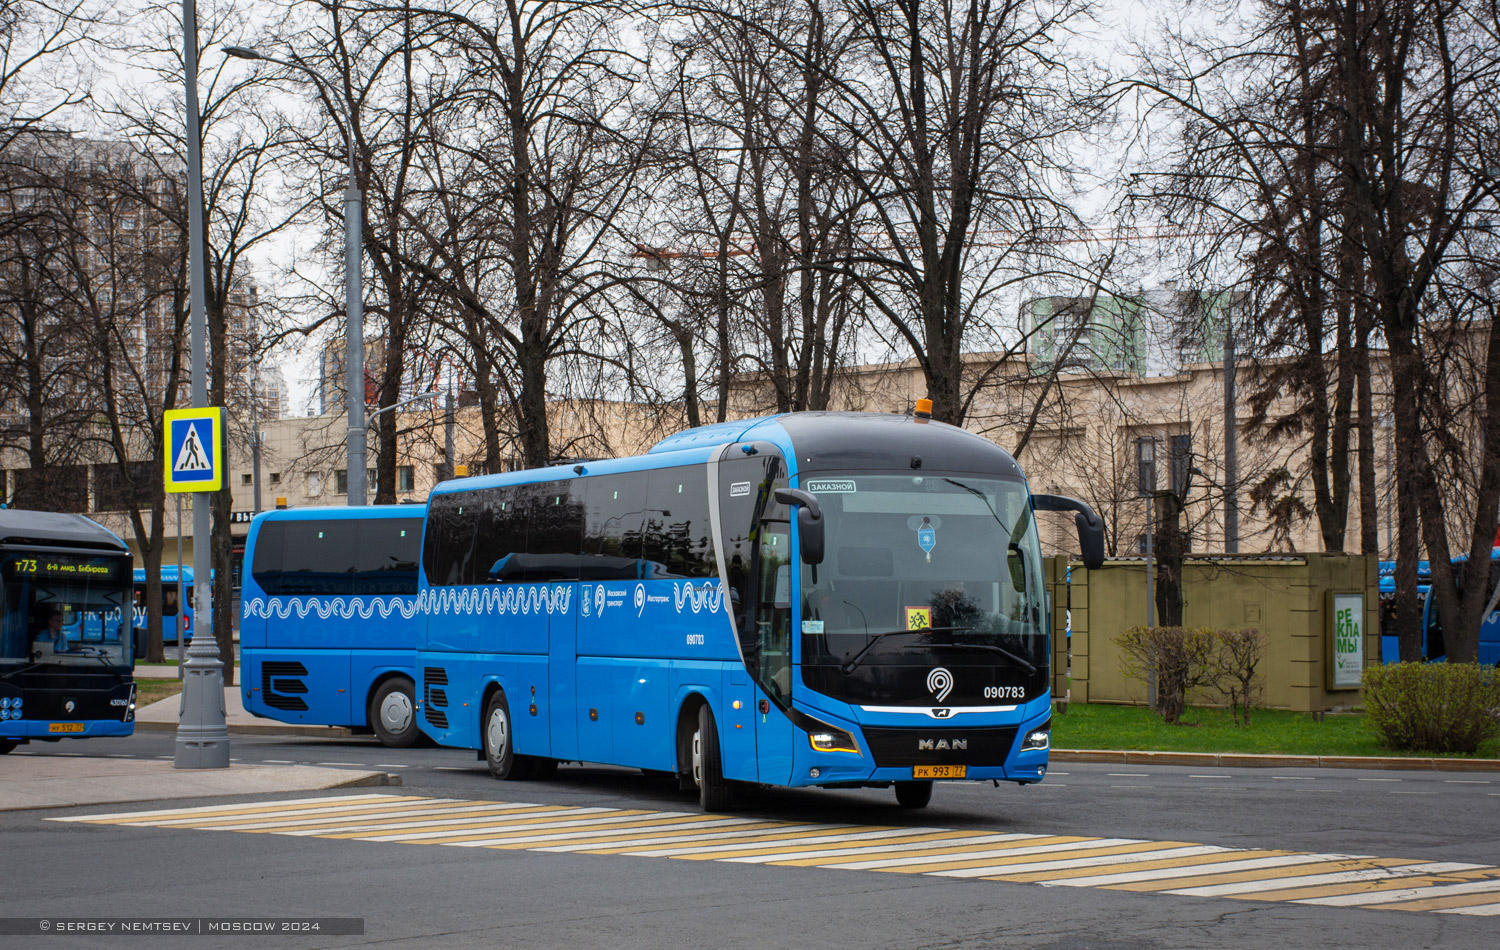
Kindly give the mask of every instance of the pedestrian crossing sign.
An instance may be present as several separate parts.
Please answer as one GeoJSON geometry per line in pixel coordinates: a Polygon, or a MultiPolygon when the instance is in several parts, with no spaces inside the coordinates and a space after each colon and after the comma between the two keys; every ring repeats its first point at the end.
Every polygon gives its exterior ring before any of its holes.
{"type": "Polygon", "coordinates": [[[165,458],[165,491],[169,493],[218,491],[223,485],[223,449],[225,417],[222,407],[170,410],[164,414],[165,458]]]}

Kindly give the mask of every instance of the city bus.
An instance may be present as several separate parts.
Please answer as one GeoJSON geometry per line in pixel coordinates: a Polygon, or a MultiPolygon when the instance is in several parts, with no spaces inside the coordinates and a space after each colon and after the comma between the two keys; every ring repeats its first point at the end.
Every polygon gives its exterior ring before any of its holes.
{"type": "MultiPolygon", "coordinates": [[[[1423,659],[1430,661],[1445,660],[1447,652],[1443,629],[1435,598],[1429,594],[1424,598],[1423,619],[1423,659]]],[[[1477,660],[1483,666],[1500,666],[1500,609],[1491,609],[1481,624],[1477,660]]],[[[1487,605],[1496,606],[1496,590],[1500,583],[1500,546],[1491,549],[1489,569],[1486,577],[1487,605]]],[[[1467,555],[1460,555],[1452,560],[1460,596],[1469,577],[1467,555]]]]}
{"type": "Polygon", "coordinates": [[[693,429],[665,439],[643,456],[460,479],[439,484],[429,498],[420,587],[425,626],[418,652],[420,728],[441,745],[475,749],[497,779],[545,778],[563,761],[600,763],[674,774],[707,811],[731,807],[736,782],[783,786],[893,787],[900,806],[923,807],[937,779],[1034,783],[1046,774],[1050,741],[1050,628],[1033,510],[1073,510],[1087,564],[1103,563],[1102,524],[1086,504],[1060,496],[1030,495],[1020,465],[991,441],[919,414],[907,416],[858,413],[796,413],[693,429]]]}
{"type": "MultiPolygon", "coordinates": [[[[193,567],[184,565],[180,568],[175,565],[161,565],[160,571],[163,605],[162,635],[164,644],[173,645],[177,643],[178,631],[183,630],[185,643],[190,643],[193,637],[195,612],[191,608],[181,611],[178,600],[179,569],[181,574],[182,592],[182,602],[190,606],[193,602],[193,567]]],[[[138,644],[142,643],[147,623],[146,591],[147,583],[146,569],[137,567],[133,572],[133,619],[138,644]]]]}
{"type": "Polygon", "coordinates": [[[418,570],[424,509],[411,505],[285,509],[264,512],[253,519],[247,536],[242,584],[240,635],[243,707],[251,714],[283,722],[370,729],[385,746],[408,747],[421,737],[415,722],[415,665],[418,570]]]}
{"type": "Polygon", "coordinates": [[[0,754],[34,740],[130,735],[134,728],[135,706],[134,657],[129,616],[132,558],[124,541],[92,520],[76,515],[19,510],[0,510],[0,671],[0,754]]]}

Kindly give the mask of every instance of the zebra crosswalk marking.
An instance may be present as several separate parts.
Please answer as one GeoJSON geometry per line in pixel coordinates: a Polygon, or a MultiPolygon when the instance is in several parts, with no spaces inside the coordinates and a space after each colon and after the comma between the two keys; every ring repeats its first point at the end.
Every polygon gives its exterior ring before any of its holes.
{"type": "Polygon", "coordinates": [[[358,825],[373,825],[382,822],[404,822],[408,824],[451,821],[467,818],[500,817],[514,814],[522,810],[500,806],[477,808],[471,806],[451,805],[439,808],[386,811],[363,814],[346,814],[302,817],[285,820],[266,820],[264,816],[243,819],[231,826],[224,826],[229,830],[294,833],[300,831],[315,831],[319,829],[339,830],[358,825]]]}
{"type": "Polygon", "coordinates": [[[1232,882],[1209,886],[1166,890],[1167,893],[1189,896],[1219,897],[1275,891],[1290,886],[1306,886],[1357,881],[1385,880],[1392,877],[1415,876],[1425,872],[1433,872],[1470,867],[1470,865],[1436,864],[1430,863],[1414,865],[1395,862],[1370,862],[1376,866],[1311,875],[1302,875],[1253,881],[1232,882]]]}
{"type": "Polygon", "coordinates": [[[1040,836],[1040,842],[1021,839],[1013,846],[1003,843],[979,849],[969,848],[939,849],[930,855],[918,857],[877,858],[863,861],[845,862],[829,865],[834,868],[852,870],[891,870],[900,873],[925,873],[986,864],[1005,857],[1020,857],[1038,854],[1076,851],[1104,847],[1143,843],[1136,839],[1106,838],[1085,838],[1074,836],[1040,836]]]}
{"type": "Polygon", "coordinates": [[[571,846],[583,849],[610,843],[607,838],[631,840],[645,831],[655,832],[667,829],[682,829],[681,833],[699,832],[711,836],[719,836],[727,823],[720,819],[694,821],[687,818],[676,818],[665,821],[645,821],[604,828],[592,827],[588,830],[565,830],[536,834],[495,836],[493,829],[487,834],[474,836],[471,840],[456,839],[454,843],[460,843],[470,847],[493,847],[498,849],[559,850],[571,846]],[[550,844],[560,847],[537,847],[550,844]]]}
{"type": "Polygon", "coordinates": [[[1411,887],[1390,890],[1377,894],[1354,894],[1341,896],[1306,899],[1293,899],[1294,903],[1306,903],[1330,906],[1370,906],[1405,901],[1418,898],[1440,899],[1457,895],[1483,894],[1487,900],[1493,901],[1496,893],[1500,891],[1500,881],[1489,880],[1464,883],[1449,883],[1425,887],[1411,887]]]}
{"type": "Polygon", "coordinates": [[[1190,842],[860,824],[795,822],[678,811],[480,801],[376,794],[74,816],[50,820],[184,831],[208,830],[369,842],[628,856],[907,874],[1022,884],[1101,888],[1202,898],[1219,898],[1486,917],[1500,916],[1500,866],[1260,849],[1238,849],[1190,842]]]}
{"type": "MultiPolygon", "coordinates": [[[[1108,886],[1113,890],[1151,892],[1240,881],[1267,879],[1286,875],[1290,872],[1310,875],[1322,872],[1369,867],[1372,859],[1365,856],[1316,854],[1304,856],[1305,860],[1297,861],[1290,869],[1269,863],[1264,869],[1244,871],[1227,871],[1210,867],[1195,875],[1190,872],[1150,882],[1131,882],[1108,886]]],[[[1403,863],[1391,860],[1392,865],[1403,863]]]]}
{"type": "MultiPolygon", "coordinates": [[[[1489,872],[1485,869],[1451,871],[1439,874],[1429,874],[1413,877],[1397,877],[1381,880],[1335,883],[1320,887],[1300,887],[1256,894],[1254,899],[1291,900],[1307,903],[1321,903],[1323,898],[1334,898],[1336,904],[1350,903],[1344,898],[1368,895],[1377,898],[1384,893],[1410,889],[1416,887],[1434,887],[1485,879],[1489,872]]],[[[1354,904],[1365,903],[1355,899],[1354,904]]]]}
{"type": "Polygon", "coordinates": [[[1269,867],[1278,867],[1321,860],[1322,856],[1294,854],[1272,851],[1240,851],[1225,850],[1217,854],[1182,858],[1165,859],[1135,865],[1128,870],[1116,871],[1107,866],[1058,872],[1045,880],[1055,885],[1079,887],[1104,887],[1109,885],[1179,878],[1187,870],[1213,870],[1221,872],[1252,870],[1269,867]]]}

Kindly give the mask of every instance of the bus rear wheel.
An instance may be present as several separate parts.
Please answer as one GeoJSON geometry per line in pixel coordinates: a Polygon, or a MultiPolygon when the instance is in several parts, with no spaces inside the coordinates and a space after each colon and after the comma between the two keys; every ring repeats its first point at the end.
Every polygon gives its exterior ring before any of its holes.
{"type": "Polygon", "coordinates": [[[7,754],[19,746],[19,741],[12,739],[0,739],[0,754],[7,754]]]}
{"type": "Polygon", "coordinates": [[[897,802],[900,807],[913,809],[927,807],[932,797],[934,783],[930,781],[899,781],[894,783],[897,802]]]}
{"type": "Polygon", "coordinates": [[[521,777],[515,774],[516,757],[513,750],[512,719],[504,692],[497,690],[491,697],[486,708],[482,738],[486,761],[490,772],[495,778],[503,780],[521,777]]]}
{"type": "Polygon", "coordinates": [[[402,676],[384,681],[371,697],[368,713],[368,719],[376,736],[384,746],[395,748],[406,748],[415,745],[420,737],[415,712],[414,684],[402,676]]]}
{"type": "Polygon", "coordinates": [[[698,710],[698,727],[692,738],[692,773],[700,794],[700,806],[705,812],[730,810],[733,805],[733,788],[723,775],[720,747],[715,720],[709,707],[705,704],[698,710]]]}

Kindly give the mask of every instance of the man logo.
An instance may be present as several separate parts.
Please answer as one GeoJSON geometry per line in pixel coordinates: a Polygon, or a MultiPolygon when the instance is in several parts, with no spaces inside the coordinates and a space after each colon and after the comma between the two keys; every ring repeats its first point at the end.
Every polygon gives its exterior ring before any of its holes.
{"type": "Polygon", "coordinates": [[[942,702],[952,690],[953,684],[953,676],[949,670],[939,667],[930,671],[926,683],[928,689],[934,694],[937,701],[942,702]]]}
{"type": "Polygon", "coordinates": [[[968,747],[968,740],[962,739],[919,739],[918,744],[919,751],[966,751],[968,747]]]}
{"type": "Polygon", "coordinates": [[[936,719],[945,719],[952,716],[952,709],[948,708],[934,708],[930,710],[930,715],[936,719]]]}

